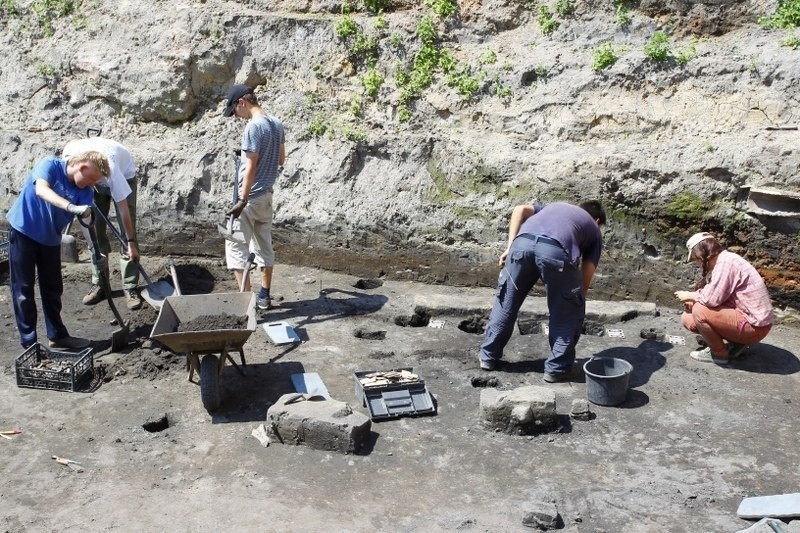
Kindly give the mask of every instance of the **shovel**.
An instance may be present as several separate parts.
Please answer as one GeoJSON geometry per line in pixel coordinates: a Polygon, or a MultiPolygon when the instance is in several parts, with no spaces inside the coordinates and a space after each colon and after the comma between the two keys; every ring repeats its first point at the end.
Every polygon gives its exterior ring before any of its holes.
{"type": "Polygon", "coordinates": [[[112,299],[110,283],[107,277],[107,271],[102,263],[103,261],[100,251],[94,227],[94,214],[100,211],[93,207],[91,220],[87,223],[79,218],[79,223],[88,230],[92,244],[92,261],[99,273],[100,282],[105,294],[106,298],[118,325],[120,328],[112,332],[111,343],[111,352],[119,352],[128,344],[129,334],[129,324],[123,320],[112,299]]]}
{"type": "MultiPolygon", "coordinates": [[[[240,229],[234,229],[234,224],[235,218],[230,214],[226,219],[226,224],[217,223],[217,231],[226,239],[242,244],[246,244],[244,237],[244,235],[240,229]]],[[[236,204],[238,200],[238,173],[240,158],[240,150],[236,150],[234,164],[235,168],[234,173],[234,181],[232,195],[232,204],[236,204]]]]}
{"type": "MultiPolygon", "coordinates": [[[[143,298],[154,308],[160,310],[163,304],[165,298],[173,295],[174,289],[172,285],[165,281],[160,281],[153,283],[139,262],[135,263],[147,284],[141,291],[143,298]]],[[[123,247],[127,247],[127,243],[120,233],[117,229],[94,203],[92,205],[94,212],[97,212],[123,247]]]]}

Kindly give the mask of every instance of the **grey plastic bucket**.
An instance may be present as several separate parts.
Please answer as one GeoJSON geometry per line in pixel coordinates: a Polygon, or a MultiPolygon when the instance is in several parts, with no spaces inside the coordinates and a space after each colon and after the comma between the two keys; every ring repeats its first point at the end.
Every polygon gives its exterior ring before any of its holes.
{"type": "Polygon", "coordinates": [[[607,406],[615,406],[624,402],[628,393],[629,380],[633,367],[629,362],[618,358],[602,357],[589,359],[584,365],[587,395],[588,400],[595,404],[607,406]]]}

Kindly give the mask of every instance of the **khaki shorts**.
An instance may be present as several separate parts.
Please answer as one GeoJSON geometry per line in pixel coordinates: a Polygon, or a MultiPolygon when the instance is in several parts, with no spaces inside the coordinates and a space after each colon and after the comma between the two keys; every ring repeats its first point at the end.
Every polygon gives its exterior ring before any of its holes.
{"type": "Polygon", "coordinates": [[[261,267],[265,266],[270,267],[274,265],[275,257],[272,245],[271,233],[273,213],[272,206],[272,193],[266,193],[248,202],[238,219],[234,220],[232,230],[236,232],[241,230],[245,240],[249,245],[229,240],[225,241],[226,268],[233,270],[243,270],[249,252],[255,253],[255,263],[261,267]]]}

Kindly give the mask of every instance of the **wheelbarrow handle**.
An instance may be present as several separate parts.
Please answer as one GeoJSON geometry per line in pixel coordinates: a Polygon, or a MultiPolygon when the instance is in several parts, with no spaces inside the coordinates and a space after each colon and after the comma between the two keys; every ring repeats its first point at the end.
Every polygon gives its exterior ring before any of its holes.
{"type": "MultiPolygon", "coordinates": [[[[124,248],[128,246],[127,241],[122,236],[118,229],[112,224],[107,216],[99,209],[97,205],[93,202],[92,204],[93,212],[97,212],[104,221],[106,225],[111,231],[124,248]]],[[[138,261],[135,263],[140,271],[148,286],[152,285],[152,281],[138,261]]]]}

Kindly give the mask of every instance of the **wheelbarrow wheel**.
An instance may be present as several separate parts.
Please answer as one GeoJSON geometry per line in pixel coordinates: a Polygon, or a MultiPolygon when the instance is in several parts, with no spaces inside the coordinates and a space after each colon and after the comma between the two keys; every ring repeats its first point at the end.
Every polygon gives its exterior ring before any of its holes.
{"type": "Polygon", "coordinates": [[[206,410],[210,412],[214,411],[219,407],[220,401],[219,378],[218,360],[216,355],[207,355],[202,358],[200,366],[200,387],[202,403],[206,410]]]}

